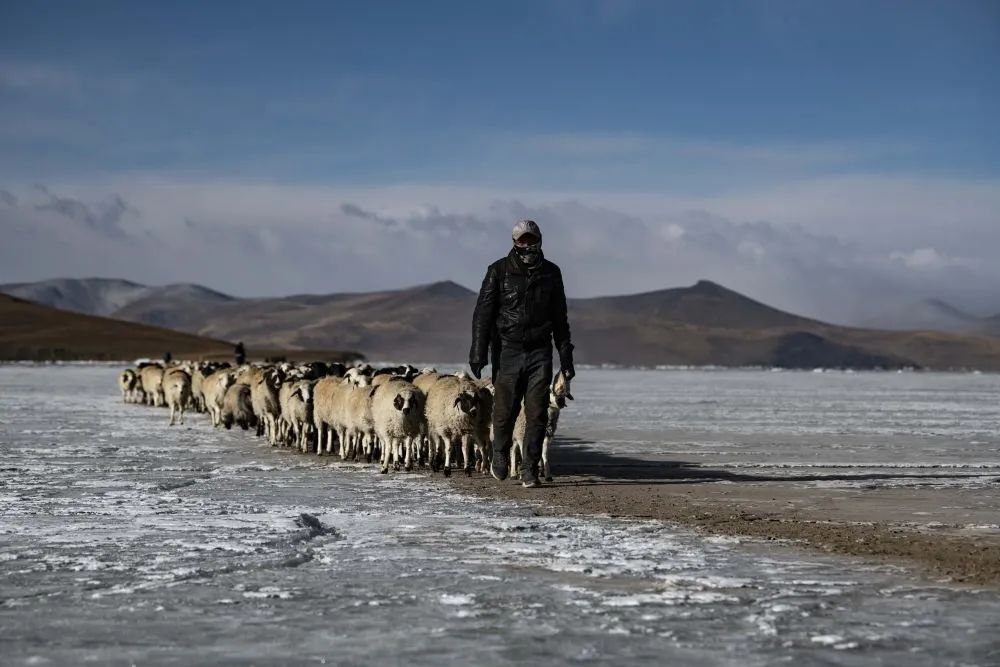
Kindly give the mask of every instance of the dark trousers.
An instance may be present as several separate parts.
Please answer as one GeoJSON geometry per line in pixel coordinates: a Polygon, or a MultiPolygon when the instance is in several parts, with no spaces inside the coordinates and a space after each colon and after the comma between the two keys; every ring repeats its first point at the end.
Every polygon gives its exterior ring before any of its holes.
{"type": "Polygon", "coordinates": [[[494,433],[493,456],[506,456],[510,449],[514,428],[523,400],[526,424],[521,472],[522,479],[535,477],[547,425],[550,384],[552,380],[552,349],[550,345],[527,350],[505,343],[493,368],[494,394],[493,421],[494,433]]]}

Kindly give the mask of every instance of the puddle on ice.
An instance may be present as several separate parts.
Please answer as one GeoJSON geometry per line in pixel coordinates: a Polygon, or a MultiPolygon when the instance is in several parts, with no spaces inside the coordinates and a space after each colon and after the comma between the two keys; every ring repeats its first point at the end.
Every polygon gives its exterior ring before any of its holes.
{"type": "Polygon", "coordinates": [[[95,662],[209,664],[221,662],[467,664],[598,664],[769,665],[784,661],[806,664],[988,665],[1000,662],[1000,596],[993,592],[935,586],[906,578],[894,569],[732,538],[704,538],[666,524],[594,518],[537,517],[526,505],[466,498],[424,474],[380,476],[375,469],[272,450],[243,433],[214,432],[203,419],[192,419],[188,428],[167,429],[165,412],[117,403],[113,369],[102,367],[36,368],[0,367],[2,464],[0,474],[0,635],[6,664],[95,662]]]}

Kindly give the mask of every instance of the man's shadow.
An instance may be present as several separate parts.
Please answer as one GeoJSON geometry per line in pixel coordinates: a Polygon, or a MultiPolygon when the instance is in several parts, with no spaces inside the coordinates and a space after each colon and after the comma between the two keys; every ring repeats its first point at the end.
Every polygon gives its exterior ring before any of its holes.
{"type": "Polygon", "coordinates": [[[557,436],[551,446],[552,470],[556,483],[568,475],[590,479],[567,481],[575,485],[653,484],[725,482],[746,483],[776,482],[865,481],[903,479],[958,479],[978,476],[944,471],[940,472],[916,473],[901,469],[897,472],[849,472],[790,474],[746,473],[720,469],[694,462],[651,457],[646,459],[608,453],[596,448],[596,442],[580,438],[557,436]]]}

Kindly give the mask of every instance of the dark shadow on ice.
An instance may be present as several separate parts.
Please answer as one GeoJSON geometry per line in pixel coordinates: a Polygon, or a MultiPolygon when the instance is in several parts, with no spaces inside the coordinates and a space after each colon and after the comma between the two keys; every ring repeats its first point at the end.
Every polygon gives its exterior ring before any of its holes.
{"type": "Polygon", "coordinates": [[[571,475],[598,478],[590,482],[573,481],[573,485],[602,484],[696,483],[713,482],[766,482],[865,481],[901,479],[953,479],[975,477],[969,473],[939,472],[914,473],[902,469],[897,472],[846,472],[791,474],[779,475],[764,473],[733,472],[694,462],[653,457],[639,458],[603,452],[595,448],[596,442],[572,437],[557,437],[552,446],[552,469],[558,483],[560,477],[571,475]]]}

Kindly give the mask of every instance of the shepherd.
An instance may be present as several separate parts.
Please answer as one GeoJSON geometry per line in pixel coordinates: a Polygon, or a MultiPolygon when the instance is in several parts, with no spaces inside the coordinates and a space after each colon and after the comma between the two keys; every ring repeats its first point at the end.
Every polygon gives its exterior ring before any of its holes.
{"type": "Polygon", "coordinates": [[[540,486],[538,467],[548,419],[549,390],[553,375],[553,341],[559,356],[561,371],[569,381],[575,376],[573,353],[562,274],[558,266],[544,258],[542,251],[542,234],[537,222],[522,219],[514,226],[512,234],[513,246],[508,255],[489,266],[482,284],[473,318],[473,329],[469,363],[474,376],[480,379],[484,366],[491,363],[494,388],[493,426],[494,434],[490,472],[495,479],[502,481],[516,471],[509,471],[507,456],[511,444],[514,426],[523,401],[526,427],[523,445],[524,453],[519,473],[523,486],[529,489],[540,486]]]}

